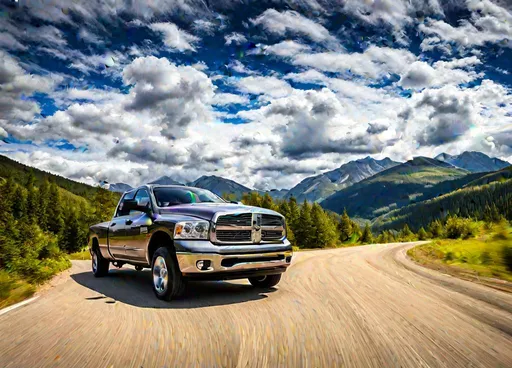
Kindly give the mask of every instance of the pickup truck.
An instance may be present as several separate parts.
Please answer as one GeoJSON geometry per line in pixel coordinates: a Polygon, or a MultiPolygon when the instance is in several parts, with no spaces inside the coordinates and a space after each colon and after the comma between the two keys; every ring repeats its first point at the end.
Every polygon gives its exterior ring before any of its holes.
{"type": "Polygon", "coordinates": [[[209,191],[201,188],[152,184],[142,186],[124,193],[119,202],[111,221],[90,226],[89,245],[92,261],[92,271],[95,277],[107,276],[111,264],[119,268],[126,264],[134,265],[136,270],[151,268],[154,294],[160,299],[169,301],[182,295],[189,280],[222,280],[247,278],[254,287],[269,288],[277,285],[283,272],[290,266],[293,254],[291,245],[286,236],[285,220],[282,215],[272,210],[244,205],[238,202],[228,202],[209,191]]]}

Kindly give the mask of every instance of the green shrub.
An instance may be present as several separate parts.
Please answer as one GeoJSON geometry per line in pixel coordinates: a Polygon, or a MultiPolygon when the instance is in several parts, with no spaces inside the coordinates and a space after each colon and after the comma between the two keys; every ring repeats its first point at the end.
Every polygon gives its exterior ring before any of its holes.
{"type": "Polygon", "coordinates": [[[470,219],[455,217],[450,217],[447,221],[445,226],[446,230],[446,235],[448,238],[455,239],[461,238],[466,239],[470,238],[472,236],[476,235],[478,229],[476,224],[470,219]]]}
{"type": "Polygon", "coordinates": [[[509,272],[512,272],[512,246],[508,245],[504,245],[502,249],[502,259],[503,263],[509,272]]]}

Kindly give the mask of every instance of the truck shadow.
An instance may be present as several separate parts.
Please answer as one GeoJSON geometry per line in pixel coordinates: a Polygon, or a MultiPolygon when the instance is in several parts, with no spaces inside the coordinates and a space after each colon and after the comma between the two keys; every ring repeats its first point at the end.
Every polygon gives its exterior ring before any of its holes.
{"type": "MultiPolygon", "coordinates": [[[[225,281],[199,281],[189,282],[186,292],[180,299],[167,302],[157,299],[152,290],[152,275],[150,270],[138,271],[131,269],[110,269],[108,276],[103,278],[95,278],[91,272],[84,272],[71,275],[71,278],[79,284],[116,301],[135,306],[145,308],[189,309],[240,303],[267,298],[266,294],[276,291],[276,288],[262,289],[257,289],[248,284],[242,284],[225,281]]],[[[96,294],[84,299],[93,302],[104,302],[105,298],[96,294]]]]}

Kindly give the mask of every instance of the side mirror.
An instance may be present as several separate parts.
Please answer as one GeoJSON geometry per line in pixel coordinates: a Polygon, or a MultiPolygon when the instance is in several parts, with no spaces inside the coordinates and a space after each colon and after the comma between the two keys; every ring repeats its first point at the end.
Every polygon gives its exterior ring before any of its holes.
{"type": "Polygon", "coordinates": [[[144,201],[138,202],[135,200],[125,200],[123,204],[123,211],[124,211],[128,212],[132,210],[148,213],[150,212],[149,201],[144,201]]]}

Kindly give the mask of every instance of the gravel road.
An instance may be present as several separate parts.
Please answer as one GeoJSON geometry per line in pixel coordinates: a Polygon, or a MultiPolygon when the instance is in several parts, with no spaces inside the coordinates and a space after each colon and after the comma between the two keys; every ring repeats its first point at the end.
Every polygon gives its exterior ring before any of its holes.
{"type": "Polygon", "coordinates": [[[512,367],[512,295],[486,287],[439,274],[416,265],[404,255],[411,243],[370,246],[296,253],[292,265],[276,288],[265,290],[254,289],[247,281],[191,283],[184,299],[168,303],[157,300],[152,293],[150,270],[139,272],[127,267],[111,270],[108,278],[96,279],[91,275],[89,261],[74,261],[71,271],[64,274],[35,301],[0,316],[0,367],[145,367],[375,367],[512,367]]]}

